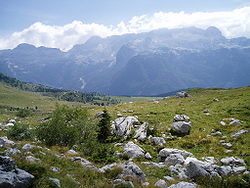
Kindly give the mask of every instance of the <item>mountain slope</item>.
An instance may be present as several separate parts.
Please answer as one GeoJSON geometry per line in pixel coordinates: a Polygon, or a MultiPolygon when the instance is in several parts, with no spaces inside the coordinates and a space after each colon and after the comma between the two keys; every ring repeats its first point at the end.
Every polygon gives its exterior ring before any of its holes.
{"type": "Polygon", "coordinates": [[[12,50],[4,50],[0,51],[0,72],[7,74],[20,80],[47,85],[53,87],[73,90],[97,92],[113,95],[153,95],[181,89],[196,87],[236,87],[245,86],[250,84],[248,73],[250,70],[249,66],[250,62],[249,57],[250,39],[242,38],[226,39],[216,27],[210,27],[205,30],[192,27],[191,28],[175,29],[170,30],[166,29],[162,29],[144,33],[136,34],[129,34],[118,36],[113,36],[105,38],[93,37],[85,43],[81,45],[77,45],[67,52],[63,52],[57,49],[47,48],[41,47],[37,48],[31,45],[23,44],[12,50]]]}

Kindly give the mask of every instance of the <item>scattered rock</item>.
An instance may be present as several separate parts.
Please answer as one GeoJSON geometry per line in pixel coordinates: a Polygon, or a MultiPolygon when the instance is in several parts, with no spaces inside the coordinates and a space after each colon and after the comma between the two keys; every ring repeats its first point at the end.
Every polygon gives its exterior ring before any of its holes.
{"type": "Polygon", "coordinates": [[[56,172],[58,172],[62,170],[58,167],[56,167],[52,166],[50,169],[51,171],[56,172]]]}
{"type": "Polygon", "coordinates": [[[215,131],[217,132],[214,132],[210,135],[213,136],[221,136],[223,134],[219,131],[215,131]]]}
{"type": "Polygon", "coordinates": [[[207,109],[203,110],[203,113],[209,113],[209,111],[210,110],[207,109]]]}
{"type": "Polygon", "coordinates": [[[195,184],[186,182],[182,181],[182,182],[177,183],[179,184],[174,184],[169,187],[170,188],[195,188],[198,186],[195,184]]]}
{"type": "Polygon", "coordinates": [[[22,152],[16,148],[10,148],[6,150],[6,155],[9,156],[16,155],[22,152]]]}
{"type": "Polygon", "coordinates": [[[30,150],[34,148],[36,148],[36,146],[30,144],[26,144],[21,148],[24,150],[30,150]]]}
{"type": "Polygon", "coordinates": [[[190,96],[187,92],[183,91],[179,92],[176,93],[177,98],[181,98],[190,97],[190,96]]]}
{"type": "Polygon", "coordinates": [[[124,185],[126,187],[134,188],[134,186],[132,182],[130,181],[126,181],[122,179],[118,179],[114,180],[113,188],[117,187],[121,187],[121,185],[124,185]]]}
{"type": "Polygon", "coordinates": [[[148,182],[143,182],[142,185],[144,187],[146,187],[150,185],[150,183],[148,182]]]}
{"type": "Polygon", "coordinates": [[[149,141],[155,145],[162,146],[166,143],[165,139],[161,137],[149,137],[149,139],[148,137],[149,141]]]}
{"type": "Polygon", "coordinates": [[[137,125],[139,122],[138,118],[134,116],[129,116],[125,118],[123,117],[117,118],[116,120],[112,122],[111,129],[112,127],[112,133],[116,135],[116,136],[120,136],[124,138],[124,139],[128,139],[127,138],[131,133],[132,128],[134,128],[136,123],[137,125]]]}
{"type": "Polygon", "coordinates": [[[12,141],[7,138],[7,136],[3,136],[5,137],[0,137],[0,147],[10,147],[15,146],[15,142],[12,141]]]}
{"type": "Polygon", "coordinates": [[[145,156],[145,151],[140,147],[132,142],[127,142],[129,143],[125,144],[124,149],[124,153],[128,155],[130,158],[134,158],[143,157],[145,156]]]}
{"type": "Polygon", "coordinates": [[[136,130],[135,133],[134,139],[135,138],[142,141],[146,139],[147,135],[147,132],[149,125],[147,122],[145,122],[139,127],[140,128],[136,130]]]}
{"type": "Polygon", "coordinates": [[[61,187],[60,180],[56,178],[49,178],[49,180],[53,182],[56,186],[60,188],[61,187]]]}
{"type": "Polygon", "coordinates": [[[29,162],[33,163],[37,163],[41,162],[41,160],[32,156],[26,156],[26,158],[25,159],[29,162]]]}
{"type": "Polygon", "coordinates": [[[97,118],[102,117],[102,115],[105,113],[102,111],[95,114],[96,119],[97,118]]]}
{"type": "Polygon", "coordinates": [[[170,154],[179,154],[185,158],[189,157],[193,157],[195,156],[191,153],[184,150],[175,149],[171,148],[165,148],[161,150],[160,151],[158,155],[158,159],[160,162],[164,162],[166,158],[170,156],[170,154]]]}
{"type": "Polygon", "coordinates": [[[227,153],[232,153],[234,151],[232,150],[225,150],[224,153],[229,154],[227,153]]]}
{"type": "Polygon", "coordinates": [[[167,166],[163,163],[161,161],[160,163],[150,162],[141,162],[141,164],[149,166],[157,167],[158,168],[163,168],[167,166]]]}
{"type": "Polygon", "coordinates": [[[31,182],[33,178],[34,180],[34,176],[25,171],[18,168],[17,167],[14,160],[12,158],[8,157],[0,156],[0,187],[4,187],[2,188],[9,187],[21,187],[19,188],[29,187],[29,186],[31,182]]]}
{"type": "Polygon", "coordinates": [[[145,158],[149,160],[153,159],[152,158],[152,157],[148,151],[145,155],[145,158]]]}
{"type": "Polygon", "coordinates": [[[170,176],[164,176],[163,178],[167,180],[168,181],[174,181],[175,179],[170,176]]]}
{"type": "Polygon", "coordinates": [[[157,181],[154,185],[154,186],[162,188],[167,188],[168,186],[168,185],[165,180],[160,179],[160,180],[157,181]]]}
{"type": "Polygon", "coordinates": [[[146,175],[144,173],[135,163],[131,162],[127,162],[123,164],[122,165],[123,170],[122,173],[118,176],[123,179],[125,178],[129,178],[129,177],[133,179],[137,179],[143,181],[144,183],[146,175]]]}
{"type": "Polygon", "coordinates": [[[223,121],[220,121],[220,123],[223,127],[224,126],[227,124],[223,121]]]}
{"type": "Polygon", "coordinates": [[[84,168],[88,168],[95,171],[100,172],[100,170],[96,167],[89,161],[88,160],[81,157],[72,157],[71,159],[72,161],[76,161],[80,162],[80,163],[84,168]]]}
{"type": "Polygon", "coordinates": [[[72,149],[70,150],[69,151],[68,149],[67,154],[72,155],[78,155],[80,154],[72,149]]]}
{"type": "Polygon", "coordinates": [[[230,136],[232,137],[230,138],[235,138],[235,139],[239,138],[242,134],[244,134],[248,132],[248,131],[243,129],[241,130],[240,130],[234,134],[230,136]]]}
{"type": "Polygon", "coordinates": [[[241,164],[245,165],[245,164],[244,160],[236,157],[225,157],[227,158],[223,158],[219,161],[222,161],[220,162],[226,165],[230,165],[232,166],[239,165],[243,165],[241,164]]]}
{"type": "Polygon", "coordinates": [[[232,146],[232,144],[230,143],[226,143],[222,142],[221,145],[226,148],[231,148],[232,146]]]}
{"type": "Polygon", "coordinates": [[[174,116],[174,121],[176,122],[180,121],[184,121],[189,122],[190,120],[190,118],[186,115],[182,114],[178,114],[174,116]]]}
{"type": "Polygon", "coordinates": [[[182,166],[184,165],[177,164],[175,165],[173,165],[169,166],[169,170],[170,170],[172,176],[175,176],[180,179],[186,179],[188,178],[186,174],[186,169],[182,166]]]}
{"type": "Polygon", "coordinates": [[[214,98],[213,101],[215,102],[219,102],[219,99],[218,98],[214,98]]]}
{"type": "Polygon", "coordinates": [[[241,124],[240,120],[234,119],[236,120],[231,121],[229,124],[229,125],[233,125],[236,126],[241,125],[241,124]]]}

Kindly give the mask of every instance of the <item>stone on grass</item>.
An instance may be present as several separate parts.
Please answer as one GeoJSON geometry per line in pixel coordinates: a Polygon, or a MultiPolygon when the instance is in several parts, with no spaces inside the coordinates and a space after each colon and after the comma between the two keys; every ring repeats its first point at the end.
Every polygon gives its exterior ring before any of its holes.
{"type": "Polygon", "coordinates": [[[195,188],[198,186],[195,184],[186,182],[182,181],[183,182],[180,182],[176,184],[171,185],[169,188],[195,188]]]}
{"type": "Polygon", "coordinates": [[[165,180],[160,179],[160,180],[157,181],[154,185],[154,186],[162,188],[167,188],[168,186],[168,185],[165,180]]]}
{"type": "Polygon", "coordinates": [[[184,150],[175,149],[171,148],[165,148],[161,150],[160,151],[158,155],[158,159],[160,162],[164,162],[167,157],[171,155],[169,154],[179,154],[185,158],[189,157],[193,157],[195,156],[191,153],[184,150]]]}
{"type": "Polygon", "coordinates": [[[67,154],[72,155],[79,155],[79,153],[72,149],[71,149],[67,151],[67,154]]]}
{"type": "Polygon", "coordinates": [[[0,147],[10,147],[15,146],[15,142],[12,141],[7,138],[7,136],[3,136],[5,137],[0,137],[0,147]]]}
{"type": "Polygon", "coordinates": [[[162,146],[166,143],[165,139],[161,137],[149,137],[149,141],[155,145],[162,146]]]}
{"type": "Polygon", "coordinates": [[[127,142],[129,143],[125,144],[124,149],[124,153],[128,155],[130,158],[134,158],[143,157],[145,156],[145,151],[140,147],[132,142],[127,142]]]}
{"type": "Polygon", "coordinates": [[[56,178],[51,178],[50,176],[49,180],[51,181],[59,188],[61,187],[60,180],[56,178]]]}
{"type": "Polygon", "coordinates": [[[28,162],[33,163],[37,163],[41,162],[41,160],[32,156],[26,156],[25,158],[28,162]]]}
{"type": "Polygon", "coordinates": [[[187,135],[190,133],[191,127],[191,122],[179,121],[180,122],[175,122],[171,124],[170,128],[170,132],[174,135],[178,135],[182,136],[187,135]]]}
{"type": "Polygon", "coordinates": [[[231,134],[231,138],[235,138],[236,139],[240,137],[242,135],[248,132],[248,131],[243,129],[241,130],[240,130],[232,135],[231,134]]]}
{"type": "Polygon", "coordinates": [[[136,130],[135,133],[134,139],[135,138],[142,141],[146,139],[147,135],[147,132],[149,125],[147,122],[145,122],[139,127],[140,128],[136,130]]]}
{"type": "Polygon", "coordinates": [[[34,148],[36,148],[36,146],[30,144],[26,144],[21,148],[24,150],[30,150],[34,148]]]}

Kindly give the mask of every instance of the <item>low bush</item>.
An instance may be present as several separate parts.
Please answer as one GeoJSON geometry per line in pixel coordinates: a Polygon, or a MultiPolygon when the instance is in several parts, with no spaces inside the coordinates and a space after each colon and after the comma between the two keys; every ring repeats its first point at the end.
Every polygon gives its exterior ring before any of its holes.
{"type": "Polygon", "coordinates": [[[110,143],[101,143],[96,140],[90,140],[81,144],[79,149],[86,155],[90,157],[94,162],[101,163],[109,163],[114,162],[116,158],[115,159],[114,153],[115,155],[115,150],[114,146],[110,143]]]}
{"type": "Polygon", "coordinates": [[[67,106],[57,106],[54,112],[50,115],[49,119],[38,126],[36,132],[38,139],[43,142],[47,145],[52,146],[52,145],[67,146],[72,147],[73,145],[81,143],[86,140],[90,140],[96,137],[96,129],[97,129],[96,125],[89,115],[86,109],[78,108],[71,108],[67,106]]]}
{"type": "Polygon", "coordinates": [[[27,124],[15,123],[14,126],[9,129],[7,133],[7,136],[13,139],[18,140],[30,140],[34,138],[33,136],[34,136],[33,132],[29,127],[27,124]]]}

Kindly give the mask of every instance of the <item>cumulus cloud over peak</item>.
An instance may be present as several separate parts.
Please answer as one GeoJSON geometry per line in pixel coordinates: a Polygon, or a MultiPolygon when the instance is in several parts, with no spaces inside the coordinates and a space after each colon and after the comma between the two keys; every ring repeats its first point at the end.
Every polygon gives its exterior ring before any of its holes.
{"type": "Polygon", "coordinates": [[[218,12],[196,12],[192,13],[178,12],[158,12],[151,15],[136,16],[132,18],[127,23],[121,22],[115,26],[107,26],[100,24],[93,23],[89,24],[83,23],[80,21],[74,21],[63,26],[47,25],[40,22],[36,22],[29,27],[21,31],[12,33],[8,38],[0,38],[0,49],[14,48],[16,46],[21,43],[28,43],[37,46],[42,46],[58,48],[62,50],[68,50],[77,44],[82,44],[92,36],[96,36],[105,37],[113,35],[119,35],[127,33],[137,33],[149,31],[162,28],[169,28],[169,29],[195,26],[204,29],[210,26],[214,26],[220,29],[225,37],[229,38],[243,36],[250,37],[250,7],[244,7],[230,11],[218,12]]]}

